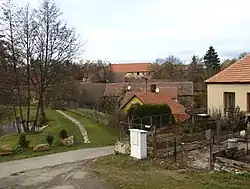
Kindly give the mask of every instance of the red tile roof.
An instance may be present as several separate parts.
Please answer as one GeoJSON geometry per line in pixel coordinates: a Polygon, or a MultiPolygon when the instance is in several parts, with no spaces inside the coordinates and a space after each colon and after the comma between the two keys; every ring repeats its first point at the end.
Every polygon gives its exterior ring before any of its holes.
{"type": "Polygon", "coordinates": [[[125,97],[124,102],[121,107],[122,108],[135,96],[144,104],[167,104],[170,108],[177,122],[182,122],[190,118],[190,116],[185,112],[186,108],[182,105],[173,100],[165,94],[160,94],[149,92],[147,94],[144,92],[138,92],[134,93],[128,93],[127,98],[125,97]]]}
{"type": "Polygon", "coordinates": [[[205,81],[205,83],[250,83],[250,55],[248,55],[244,57],[231,65],[215,75],[205,81]]]}
{"type": "Polygon", "coordinates": [[[149,72],[151,69],[151,65],[153,64],[149,63],[129,63],[125,64],[111,64],[111,69],[113,72],[120,73],[127,73],[144,72],[149,72]]]}

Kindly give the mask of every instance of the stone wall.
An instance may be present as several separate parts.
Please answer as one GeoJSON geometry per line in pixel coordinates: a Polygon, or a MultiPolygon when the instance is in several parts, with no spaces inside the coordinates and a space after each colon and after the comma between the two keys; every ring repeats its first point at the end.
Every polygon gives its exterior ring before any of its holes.
{"type": "Polygon", "coordinates": [[[120,141],[118,141],[120,140],[116,141],[114,149],[114,153],[117,154],[124,154],[129,155],[130,153],[130,143],[129,139],[125,139],[120,141]]]}
{"type": "Polygon", "coordinates": [[[228,159],[221,157],[216,157],[215,160],[214,166],[214,170],[219,171],[226,171],[230,172],[241,173],[250,172],[250,164],[248,163],[243,162],[234,160],[228,159]]]}

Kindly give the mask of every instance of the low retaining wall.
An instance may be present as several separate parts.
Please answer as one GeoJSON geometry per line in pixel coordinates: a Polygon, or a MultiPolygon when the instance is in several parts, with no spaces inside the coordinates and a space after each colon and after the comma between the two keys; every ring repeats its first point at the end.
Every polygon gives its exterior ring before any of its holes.
{"type": "Polygon", "coordinates": [[[222,157],[216,157],[215,160],[214,166],[214,170],[219,171],[224,171],[240,173],[250,172],[250,164],[248,163],[238,161],[224,158],[222,157]]]}
{"type": "MultiPolygon", "coordinates": [[[[207,148],[208,148],[209,144],[209,141],[194,141],[196,142],[186,143],[181,143],[181,144],[176,146],[176,153],[185,152],[207,148]]],[[[168,147],[164,148],[157,148],[156,150],[159,154],[158,156],[166,157],[173,156],[174,154],[175,148],[173,147],[168,147]]]]}

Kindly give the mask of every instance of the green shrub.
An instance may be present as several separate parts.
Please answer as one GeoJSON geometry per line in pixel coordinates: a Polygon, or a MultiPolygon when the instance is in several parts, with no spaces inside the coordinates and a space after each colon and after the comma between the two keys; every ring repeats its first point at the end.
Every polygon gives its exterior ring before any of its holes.
{"type": "Polygon", "coordinates": [[[183,132],[187,134],[197,133],[202,131],[202,129],[198,124],[186,123],[185,125],[184,123],[183,132]]]}
{"type": "Polygon", "coordinates": [[[55,137],[51,135],[47,135],[46,138],[47,143],[51,146],[53,142],[54,138],[55,137]]]}
{"type": "Polygon", "coordinates": [[[19,144],[21,148],[29,149],[28,148],[29,142],[30,141],[26,140],[26,134],[22,133],[21,135],[20,133],[19,140],[19,144]]]}
{"type": "Polygon", "coordinates": [[[64,129],[62,129],[59,134],[59,137],[62,139],[68,138],[67,131],[64,129]]]}
{"type": "Polygon", "coordinates": [[[128,117],[129,115],[130,119],[134,119],[134,123],[138,124],[149,125],[152,123],[154,125],[158,126],[162,124],[164,127],[164,125],[168,125],[170,122],[174,124],[175,120],[172,114],[171,110],[167,104],[158,105],[150,104],[145,104],[141,105],[139,104],[134,104],[128,111],[128,117]],[[150,118],[152,115],[152,119],[150,118]]]}

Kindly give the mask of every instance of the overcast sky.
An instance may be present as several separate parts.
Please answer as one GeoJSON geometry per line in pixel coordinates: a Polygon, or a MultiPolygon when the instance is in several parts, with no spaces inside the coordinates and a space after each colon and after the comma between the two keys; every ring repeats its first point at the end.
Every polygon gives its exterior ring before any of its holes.
{"type": "MultiPolygon", "coordinates": [[[[70,26],[74,26],[83,41],[87,41],[83,57],[90,60],[97,59],[101,59],[108,60],[112,62],[131,62],[152,61],[158,58],[163,58],[171,54],[175,55],[186,61],[191,59],[192,53],[202,57],[210,45],[214,46],[218,53],[221,59],[233,57],[244,51],[250,51],[250,0],[55,0],[60,9],[63,13],[63,18],[67,21],[70,26]]],[[[30,3],[34,6],[42,0],[30,0],[30,3]]],[[[20,4],[26,2],[26,0],[15,0],[20,4]]]]}

